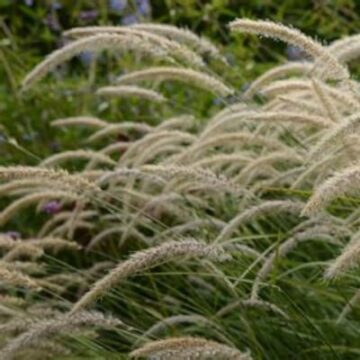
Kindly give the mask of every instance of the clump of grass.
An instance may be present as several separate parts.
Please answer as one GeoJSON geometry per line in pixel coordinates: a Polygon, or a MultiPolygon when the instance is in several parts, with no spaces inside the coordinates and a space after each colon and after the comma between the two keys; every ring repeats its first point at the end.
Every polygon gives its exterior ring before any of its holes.
{"type": "MultiPolygon", "coordinates": [[[[142,24],[131,26],[75,28],[64,33],[73,41],[51,54],[24,78],[23,89],[28,89],[59,65],[84,51],[112,50],[139,55],[130,70],[119,77],[116,85],[102,83],[98,88],[92,66],[91,85],[98,89],[94,95],[122,97],[120,104],[100,101],[101,118],[81,107],[80,116],[55,118],[51,125],[63,134],[85,138],[40,161],[38,166],[0,166],[0,195],[4,198],[0,218],[2,229],[0,236],[1,315],[6,321],[0,328],[3,333],[1,358],[10,359],[36,348],[36,354],[97,357],[130,356],[135,358],[180,359],[213,359],[288,358],[294,355],[320,358],[327,350],[350,352],[357,347],[358,334],[349,310],[357,306],[359,295],[347,292],[359,287],[354,276],[342,276],[342,287],[351,300],[347,306],[329,282],[323,283],[323,266],[328,266],[324,277],[331,279],[355,269],[359,262],[357,197],[338,203],[335,199],[358,192],[360,169],[357,163],[359,110],[358,82],[350,77],[346,62],[357,56],[358,37],[349,37],[326,47],[295,29],[269,21],[238,19],[229,24],[232,32],[255,34],[280,40],[303,49],[310,58],[305,62],[286,62],[261,74],[242,94],[223,55],[212,43],[188,30],[160,24],[142,24]],[[101,302],[102,312],[87,312],[85,308],[100,307],[98,300],[110,292],[113,296],[101,302]],[[64,348],[69,330],[79,344],[64,348]],[[128,97],[150,100],[135,108],[128,97]],[[350,344],[349,348],[336,345],[340,334],[350,344]],[[160,272],[134,278],[160,265],[160,272]],[[181,84],[164,84],[160,94],[157,84],[169,81],[181,84]],[[194,89],[206,90],[201,94],[193,101],[194,89]],[[32,229],[22,226],[28,216],[32,229]],[[70,127],[86,128],[70,134],[70,127]],[[75,169],[71,174],[62,168],[66,165],[75,169]],[[138,86],[139,82],[153,85],[147,88],[138,86]],[[219,261],[230,257],[235,261],[224,263],[219,261]],[[336,259],[338,245],[344,250],[336,259]],[[97,326],[106,328],[108,332],[96,331],[97,326]],[[167,337],[162,340],[156,339],[160,332],[167,337]],[[239,351],[247,346],[252,353],[239,351]],[[324,209],[331,203],[331,214],[324,209]]],[[[106,78],[116,79],[112,73],[106,78]]]]}
{"type": "Polygon", "coordinates": [[[9,342],[2,350],[0,355],[0,359],[13,359],[18,351],[35,345],[39,346],[47,339],[55,336],[59,334],[65,334],[69,331],[75,331],[84,327],[92,326],[97,327],[110,328],[118,326],[123,323],[119,320],[111,317],[107,317],[100,313],[94,312],[80,312],[71,317],[61,314],[54,318],[35,322],[30,328],[20,335],[9,342]]]}
{"type": "Polygon", "coordinates": [[[359,182],[360,168],[356,165],[347,168],[337,173],[328,179],[318,187],[314,193],[309,200],[302,212],[303,215],[311,216],[322,210],[333,200],[337,198],[345,195],[357,190],[359,182]]]}
{"type": "Polygon", "coordinates": [[[219,247],[203,244],[191,239],[192,240],[175,241],[171,241],[138,253],[133,254],[131,258],[115,267],[109,274],[95,284],[90,291],[81,298],[73,307],[71,313],[74,313],[88,306],[122,280],[123,280],[130,276],[140,272],[154,267],[162,263],[177,259],[193,257],[199,258],[204,257],[217,258],[220,256],[221,250],[219,247]]]}

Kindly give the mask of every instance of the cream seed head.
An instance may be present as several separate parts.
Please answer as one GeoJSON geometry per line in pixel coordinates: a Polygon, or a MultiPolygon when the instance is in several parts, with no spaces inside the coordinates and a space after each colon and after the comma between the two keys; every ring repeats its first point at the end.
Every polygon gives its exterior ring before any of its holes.
{"type": "Polygon", "coordinates": [[[165,360],[169,359],[186,359],[190,360],[194,359],[210,359],[208,358],[227,360],[251,360],[251,356],[247,353],[243,353],[236,349],[226,345],[213,341],[202,338],[190,337],[180,337],[178,338],[171,338],[150,342],[138,349],[133,351],[130,355],[131,358],[139,359],[142,358],[157,358],[165,360]]]}
{"type": "Polygon", "coordinates": [[[234,93],[234,90],[226,85],[219,79],[207,74],[207,73],[186,68],[174,67],[155,67],[144,70],[136,71],[122,76],[117,79],[117,84],[134,84],[138,82],[149,81],[160,81],[173,80],[186,83],[186,84],[203,89],[219,96],[225,97],[234,93]]]}
{"type": "Polygon", "coordinates": [[[334,56],[324,47],[319,43],[299,31],[299,30],[280,24],[271,21],[243,19],[238,19],[231,22],[229,25],[230,30],[234,32],[240,32],[254,34],[281,40],[287,43],[295,45],[301,48],[308,54],[313,57],[315,61],[324,62],[324,66],[326,67],[327,76],[339,80],[344,80],[349,78],[348,70],[340,64],[334,56]]]}
{"type": "Polygon", "coordinates": [[[356,165],[347,168],[334,174],[333,176],[329,178],[318,187],[308,201],[306,205],[302,211],[302,215],[307,216],[311,216],[323,210],[329,203],[337,198],[357,190],[359,186],[360,182],[360,167],[356,165]]]}
{"type": "Polygon", "coordinates": [[[200,56],[191,49],[186,46],[184,46],[180,43],[160,34],[153,32],[137,28],[134,26],[127,27],[115,26],[96,26],[92,27],[76,28],[68,30],[64,34],[65,36],[76,37],[87,37],[105,35],[111,35],[124,36],[131,40],[138,39],[142,47],[151,55],[153,52],[155,58],[160,57],[171,62],[177,62],[184,63],[189,66],[201,68],[205,65],[200,56]]]}
{"type": "Polygon", "coordinates": [[[104,277],[97,282],[72,308],[71,313],[74,313],[90,305],[121,281],[134,274],[154,267],[163,263],[183,258],[194,258],[208,257],[218,259],[222,252],[221,247],[211,246],[191,239],[180,241],[170,241],[158,246],[133,254],[130,259],[123,262],[113,269],[104,277]]]}
{"type": "Polygon", "coordinates": [[[164,47],[158,46],[153,46],[153,44],[140,36],[133,34],[126,34],[122,35],[105,33],[106,34],[99,34],[79,39],[66,45],[50,54],[44,61],[39,64],[26,76],[22,82],[22,87],[23,91],[28,89],[47,75],[51,71],[61,64],[67,61],[77,55],[85,51],[99,52],[108,49],[122,51],[122,52],[131,51],[142,55],[146,55],[156,59],[171,59],[171,56],[164,47]]]}
{"type": "Polygon", "coordinates": [[[137,86],[126,85],[122,86],[109,86],[103,87],[98,89],[96,93],[97,95],[106,97],[115,98],[129,98],[133,97],[152,101],[156,102],[161,103],[166,101],[165,97],[156,91],[144,88],[137,86]]]}

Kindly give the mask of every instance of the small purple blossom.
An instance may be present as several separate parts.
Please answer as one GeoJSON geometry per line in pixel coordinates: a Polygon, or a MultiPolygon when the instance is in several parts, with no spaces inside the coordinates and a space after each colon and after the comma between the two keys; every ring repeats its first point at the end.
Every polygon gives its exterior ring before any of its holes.
{"type": "Polygon", "coordinates": [[[51,4],[51,8],[54,10],[58,10],[62,8],[62,4],[59,1],[53,0],[51,4]]]}
{"type": "Polygon", "coordinates": [[[94,59],[94,53],[90,51],[85,51],[79,54],[79,58],[82,63],[87,66],[89,66],[94,59]]]}
{"type": "Polygon", "coordinates": [[[98,16],[98,11],[96,10],[84,10],[79,13],[79,18],[82,20],[86,21],[90,21],[95,20],[98,16]]]}
{"type": "Polygon", "coordinates": [[[25,5],[29,7],[32,7],[34,3],[33,0],[24,0],[25,5]]]}
{"type": "Polygon", "coordinates": [[[120,12],[124,10],[127,6],[127,0],[109,0],[109,5],[111,10],[117,11],[120,12]]]}
{"type": "Polygon", "coordinates": [[[288,59],[288,60],[293,61],[303,60],[305,56],[305,55],[301,48],[298,47],[293,45],[288,45],[286,48],[285,52],[288,59]]]}
{"type": "Polygon", "coordinates": [[[61,29],[61,27],[57,17],[53,14],[48,14],[46,18],[44,19],[44,23],[48,26],[49,26],[50,29],[54,31],[60,31],[61,29]]]}
{"type": "Polygon", "coordinates": [[[125,16],[124,16],[121,21],[122,25],[128,26],[131,25],[138,23],[139,21],[138,17],[135,15],[131,15],[133,14],[125,16]]]}
{"type": "Polygon", "coordinates": [[[221,98],[214,98],[213,100],[213,104],[217,106],[220,106],[223,102],[221,98]]]}
{"type": "Polygon", "coordinates": [[[146,16],[150,14],[151,10],[151,8],[149,0],[137,0],[135,1],[137,8],[137,12],[143,16],[146,16]]]}
{"type": "Polygon", "coordinates": [[[61,203],[60,205],[59,201],[53,200],[44,204],[43,208],[42,206],[42,211],[46,213],[47,214],[55,214],[59,212],[62,208],[61,203]]]}
{"type": "Polygon", "coordinates": [[[16,240],[20,238],[21,236],[20,232],[15,231],[11,230],[9,231],[8,231],[4,233],[5,235],[10,237],[11,239],[16,240]]]}

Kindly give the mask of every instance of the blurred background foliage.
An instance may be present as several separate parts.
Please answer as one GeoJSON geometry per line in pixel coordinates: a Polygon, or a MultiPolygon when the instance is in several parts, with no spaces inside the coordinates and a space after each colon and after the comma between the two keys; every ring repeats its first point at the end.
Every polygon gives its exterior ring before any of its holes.
{"type": "Polygon", "coordinates": [[[358,31],[360,23],[360,2],[356,0],[250,0],[214,0],[210,1],[194,0],[82,0],[75,1],[67,0],[0,0],[0,13],[2,36],[10,36],[14,43],[29,48],[33,53],[41,55],[46,54],[59,44],[59,36],[62,30],[77,26],[113,24],[127,25],[142,21],[147,21],[151,18],[157,22],[170,23],[189,28],[225,43],[229,43],[229,37],[226,28],[226,24],[236,17],[265,18],[289,24],[300,28],[310,35],[330,40],[358,31]]]}
{"type": "MultiPolygon", "coordinates": [[[[132,56],[123,56],[119,59],[107,54],[95,58],[93,54],[85,53],[59,69],[28,94],[19,94],[20,81],[28,71],[52,51],[64,45],[67,41],[61,35],[63,30],[78,26],[105,25],[130,25],[138,22],[151,21],[184,26],[211,39],[222,48],[231,65],[230,69],[217,69],[224,77],[241,91],[249,82],[276,63],[287,60],[298,60],[302,58],[301,52],[293,47],[287,47],[281,43],[249,36],[230,37],[226,27],[227,23],[237,17],[243,17],[269,19],[293,25],[306,33],[327,42],[348,34],[356,33],[360,27],[360,1],[354,0],[213,0],[209,1],[193,0],[26,0],[0,0],[0,163],[19,162],[37,164],[40,158],[64,148],[70,149],[80,135],[70,131],[59,134],[50,128],[49,122],[55,118],[88,114],[118,121],[129,120],[155,122],[167,116],[166,109],[160,112],[156,105],[140,104],[135,100],[129,103],[109,102],[94,97],[94,89],[100,84],[110,83],[113,78],[134,65],[132,56]],[[154,118],[150,119],[144,115],[149,113],[149,106],[153,107],[154,118]]],[[[180,86],[170,85],[163,90],[171,92],[173,103],[181,114],[189,108],[201,119],[209,115],[213,109],[221,107],[221,102],[213,99],[206,94],[194,94],[180,86]]]]}

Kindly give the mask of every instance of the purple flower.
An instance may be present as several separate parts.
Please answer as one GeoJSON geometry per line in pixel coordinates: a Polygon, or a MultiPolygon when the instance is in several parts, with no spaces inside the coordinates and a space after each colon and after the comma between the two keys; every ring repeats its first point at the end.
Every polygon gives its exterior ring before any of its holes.
{"type": "Polygon", "coordinates": [[[10,231],[5,232],[4,234],[7,236],[8,236],[14,240],[16,240],[20,238],[21,236],[21,234],[19,232],[10,230],[10,231]]]}
{"type": "Polygon", "coordinates": [[[98,11],[96,10],[87,10],[85,11],[81,11],[79,15],[80,20],[89,21],[96,19],[98,16],[98,11]]]}
{"type": "Polygon", "coordinates": [[[55,214],[59,212],[62,208],[61,204],[57,201],[55,200],[53,200],[48,202],[42,207],[42,211],[46,213],[47,214],[55,214]]]}
{"type": "Polygon", "coordinates": [[[127,15],[122,18],[121,23],[126,26],[135,24],[139,22],[139,20],[136,15],[127,15]]]}
{"type": "Polygon", "coordinates": [[[150,5],[149,0],[136,0],[135,2],[136,4],[138,13],[142,15],[143,16],[149,15],[151,10],[151,6],[150,5]]]}
{"type": "Polygon", "coordinates": [[[62,8],[62,6],[60,2],[55,0],[56,1],[52,1],[51,6],[52,9],[54,10],[58,10],[62,8]]]}
{"type": "Polygon", "coordinates": [[[213,100],[213,104],[217,106],[221,105],[223,102],[221,98],[216,98],[214,99],[213,100]]]}
{"type": "Polygon", "coordinates": [[[94,58],[94,54],[90,51],[85,51],[81,53],[80,53],[79,57],[81,61],[84,65],[89,66],[91,62],[92,62],[94,58]]]}
{"type": "Polygon", "coordinates": [[[301,48],[298,47],[293,45],[288,45],[286,48],[285,52],[288,59],[289,60],[291,61],[304,60],[305,56],[305,55],[301,48]]]}
{"type": "Polygon", "coordinates": [[[46,18],[44,19],[44,23],[48,26],[49,26],[51,30],[56,31],[60,31],[61,29],[61,27],[57,17],[56,16],[52,14],[48,14],[46,18]]]}
{"type": "Polygon", "coordinates": [[[109,0],[109,5],[111,9],[112,10],[121,12],[122,11],[126,8],[127,4],[127,0],[109,0]]]}
{"type": "Polygon", "coordinates": [[[33,6],[33,0],[24,0],[25,5],[31,7],[33,6]]]}

